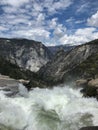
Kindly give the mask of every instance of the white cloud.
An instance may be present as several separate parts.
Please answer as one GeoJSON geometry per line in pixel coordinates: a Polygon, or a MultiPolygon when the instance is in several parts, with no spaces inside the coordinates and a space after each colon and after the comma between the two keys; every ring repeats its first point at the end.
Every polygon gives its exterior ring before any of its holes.
{"type": "Polygon", "coordinates": [[[98,10],[96,13],[91,16],[91,17],[87,19],[87,23],[89,26],[93,26],[98,27],[98,10]]]}
{"type": "Polygon", "coordinates": [[[85,2],[87,3],[84,3],[77,7],[79,8],[77,10],[76,13],[82,13],[86,11],[88,11],[89,5],[90,7],[89,2],[85,2]]]}
{"type": "Polygon", "coordinates": [[[24,4],[30,1],[28,0],[1,0],[0,3],[0,4],[4,5],[8,5],[16,7],[19,7],[24,4]]]}
{"type": "Polygon", "coordinates": [[[86,28],[82,29],[77,29],[75,33],[71,35],[68,35],[66,34],[61,38],[59,42],[60,42],[64,44],[69,44],[76,45],[83,44],[84,43],[98,38],[98,32],[96,32],[96,28],[86,28]]]}
{"type": "Polygon", "coordinates": [[[78,20],[74,22],[77,24],[84,23],[86,21],[84,20],[78,20]]]}
{"type": "MultiPolygon", "coordinates": [[[[51,30],[55,30],[55,29],[58,25],[57,31],[56,31],[58,36],[62,34],[65,31],[61,28],[63,27],[58,27],[60,26],[56,17],[54,18],[48,19],[50,15],[52,15],[56,13],[59,13],[59,10],[61,10],[65,9],[71,5],[72,4],[72,0],[58,0],[60,1],[52,0],[15,0],[0,0],[0,4],[3,11],[2,15],[0,15],[0,25],[5,27],[5,29],[8,29],[7,34],[5,32],[4,34],[2,32],[1,36],[3,35],[6,37],[6,36],[11,37],[24,37],[32,39],[34,38],[35,40],[38,39],[41,41],[42,38],[43,40],[42,42],[46,41],[46,39],[49,40],[50,36],[51,30]]],[[[1,29],[4,30],[4,28],[1,29]]]]}
{"type": "Polygon", "coordinates": [[[97,29],[93,28],[86,28],[82,29],[78,29],[75,33],[76,36],[81,36],[82,35],[83,36],[90,35],[97,29]]]}
{"type": "Polygon", "coordinates": [[[4,31],[8,29],[7,28],[2,26],[0,26],[0,31],[4,31]]]}
{"type": "MultiPolygon", "coordinates": [[[[70,30],[67,30],[67,27],[60,23],[61,21],[57,16],[56,14],[54,18],[54,14],[59,13],[60,13],[60,10],[65,10],[71,5],[73,0],[0,0],[0,5],[5,5],[1,7],[3,11],[3,12],[0,16],[0,36],[9,37],[20,37],[32,39],[42,41],[42,42],[47,44],[52,43],[49,45],[64,44],[69,44],[67,43],[74,44],[81,44],[94,39],[98,37],[98,34],[95,28],[90,28],[78,29],[72,34],[71,30],[70,29],[71,34],[69,35],[66,33],[70,30]],[[7,30],[7,33],[4,32],[7,30]]],[[[82,20],[80,20],[76,21],[74,17],[70,17],[70,19],[68,19],[67,18],[66,23],[80,23],[84,21],[82,20]]],[[[97,12],[95,15],[88,19],[88,23],[91,24],[90,21],[92,21],[94,22],[93,19],[96,21],[96,27],[98,25],[98,21],[97,12]]],[[[87,5],[82,5],[80,6],[82,7],[78,8],[77,12],[81,12],[87,5]]],[[[95,26],[95,23],[92,24],[94,24],[95,26]]]]}
{"type": "Polygon", "coordinates": [[[44,10],[44,7],[46,11],[47,9],[47,11],[50,15],[55,13],[59,12],[60,9],[65,9],[71,5],[72,4],[72,0],[61,0],[57,1],[51,0],[45,0],[41,1],[33,0],[1,0],[0,3],[0,5],[4,5],[8,7],[9,6],[11,6],[12,10],[14,6],[14,10],[16,8],[18,8],[24,5],[25,4],[26,9],[28,9],[32,7],[33,11],[40,12],[44,10]]]}
{"type": "Polygon", "coordinates": [[[53,19],[48,22],[50,23],[48,23],[50,28],[53,29],[57,26],[57,24],[58,18],[53,18],[53,19]]]}
{"type": "Polygon", "coordinates": [[[35,40],[40,41],[44,41],[48,39],[49,39],[50,32],[42,28],[35,28],[37,29],[33,28],[32,29],[30,28],[26,29],[24,28],[20,29],[22,28],[18,29],[15,30],[17,31],[14,31],[10,32],[10,34],[6,36],[10,37],[10,35],[13,37],[26,38],[35,40]]]}
{"type": "Polygon", "coordinates": [[[66,23],[73,22],[75,19],[73,17],[71,17],[65,21],[68,22],[66,23]]]}
{"type": "Polygon", "coordinates": [[[45,17],[46,17],[44,13],[39,13],[37,17],[36,18],[36,24],[37,26],[41,26],[45,24],[45,17]]]}
{"type": "Polygon", "coordinates": [[[66,31],[66,27],[65,26],[64,28],[62,24],[58,24],[54,30],[53,35],[54,33],[54,35],[57,39],[63,37],[66,31]]]}
{"type": "Polygon", "coordinates": [[[72,3],[72,1],[70,0],[60,0],[56,2],[53,2],[53,0],[52,1],[51,3],[50,0],[47,0],[47,1],[44,6],[45,7],[47,7],[49,12],[53,14],[54,13],[55,13],[60,9],[65,9],[71,5],[72,3]]]}

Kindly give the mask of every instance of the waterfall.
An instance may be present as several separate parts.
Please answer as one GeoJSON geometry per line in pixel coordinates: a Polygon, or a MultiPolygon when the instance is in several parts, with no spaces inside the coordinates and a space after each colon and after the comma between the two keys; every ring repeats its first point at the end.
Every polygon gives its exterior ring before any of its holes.
{"type": "Polygon", "coordinates": [[[23,86],[19,85],[21,86],[20,91],[22,95],[19,95],[15,97],[9,97],[5,96],[3,91],[0,91],[0,130],[80,130],[78,129],[84,126],[98,125],[98,102],[93,98],[83,98],[83,97],[79,90],[74,89],[68,86],[62,87],[55,87],[52,89],[44,89],[36,88],[27,94],[27,91],[23,89],[23,86]],[[25,92],[22,93],[22,89],[25,92]],[[23,96],[24,94],[25,93],[26,96],[23,96]]]}

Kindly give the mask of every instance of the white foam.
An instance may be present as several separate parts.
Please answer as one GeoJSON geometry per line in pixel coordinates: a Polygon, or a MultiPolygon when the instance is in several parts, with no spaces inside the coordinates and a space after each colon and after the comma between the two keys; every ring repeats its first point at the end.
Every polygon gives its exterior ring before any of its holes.
{"type": "MultiPolygon", "coordinates": [[[[29,97],[21,97],[9,98],[5,96],[0,91],[0,124],[1,124],[7,127],[10,127],[16,130],[26,130],[78,130],[80,127],[90,125],[97,125],[98,123],[98,102],[93,98],[83,98],[81,93],[77,90],[72,89],[67,86],[63,87],[65,88],[55,87],[56,88],[50,90],[48,89],[41,89],[37,88],[30,92],[28,96],[29,97]]],[[[23,90],[25,89],[20,89],[23,90]]]]}
{"type": "Polygon", "coordinates": [[[21,96],[28,97],[28,91],[26,87],[22,84],[20,82],[18,89],[19,87],[19,93],[21,96]]]}

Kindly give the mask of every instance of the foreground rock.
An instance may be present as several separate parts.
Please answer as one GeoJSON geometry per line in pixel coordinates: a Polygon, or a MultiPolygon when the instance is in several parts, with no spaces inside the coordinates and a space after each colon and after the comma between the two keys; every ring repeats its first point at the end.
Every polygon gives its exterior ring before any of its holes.
{"type": "Polygon", "coordinates": [[[98,126],[92,126],[88,127],[86,127],[79,129],[82,130],[98,130],[98,126]]]}
{"type": "Polygon", "coordinates": [[[98,89],[98,78],[94,79],[93,79],[88,82],[88,86],[91,87],[96,87],[94,88],[98,89]]]}
{"type": "Polygon", "coordinates": [[[75,84],[77,88],[78,87],[83,87],[87,86],[88,82],[88,80],[86,79],[79,79],[81,80],[76,80],[75,84]]]}
{"type": "Polygon", "coordinates": [[[98,99],[98,78],[94,79],[81,79],[76,81],[76,85],[77,87],[81,87],[83,89],[81,91],[85,97],[94,97],[98,99]]]}
{"type": "Polygon", "coordinates": [[[0,91],[4,91],[2,92],[7,96],[11,97],[14,96],[12,97],[19,95],[23,96],[27,94],[26,93],[27,89],[21,84],[20,83],[20,82],[7,76],[0,75],[0,91]]]}
{"type": "Polygon", "coordinates": [[[20,82],[24,85],[27,86],[28,89],[35,87],[47,86],[46,83],[41,80],[40,79],[37,73],[33,72],[32,72],[29,70],[25,70],[21,68],[15,64],[13,64],[9,61],[8,61],[4,58],[0,56],[0,74],[2,75],[6,75],[12,78],[13,79],[19,80],[17,81],[20,82]]]}
{"type": "Polygon", "coordinates": [[[89,81],[87,85],[83,90],[84,96],[89,97],[94,97],[98,99],[98,79],[93,79],[89,81]]]}

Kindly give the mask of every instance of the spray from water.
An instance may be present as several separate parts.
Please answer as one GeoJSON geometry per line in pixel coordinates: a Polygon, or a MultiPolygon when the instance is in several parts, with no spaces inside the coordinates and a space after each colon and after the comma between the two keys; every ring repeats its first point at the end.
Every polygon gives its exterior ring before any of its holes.
{"type": "Polygon", "coordinates": [[[20,91],[20,96],[12,98],[8,97],[5,96],[3,92],[0,92],[0,130],[80,130],[78,129],[84,126],[94,125],[98,125],[98,104],[96,100],[92,98],[83,98],[81,93],[77,90],[67,87],[69,86],[62,87],[64,88],[59,87],[55,87],[52,89],[42,89],[36,88],[28,93],[27,92],[27,91],[23,89],[25,87],[21,86],[20,91]],[[23,98],[23,95],[27,95],[25,96],[23,98]]]}

